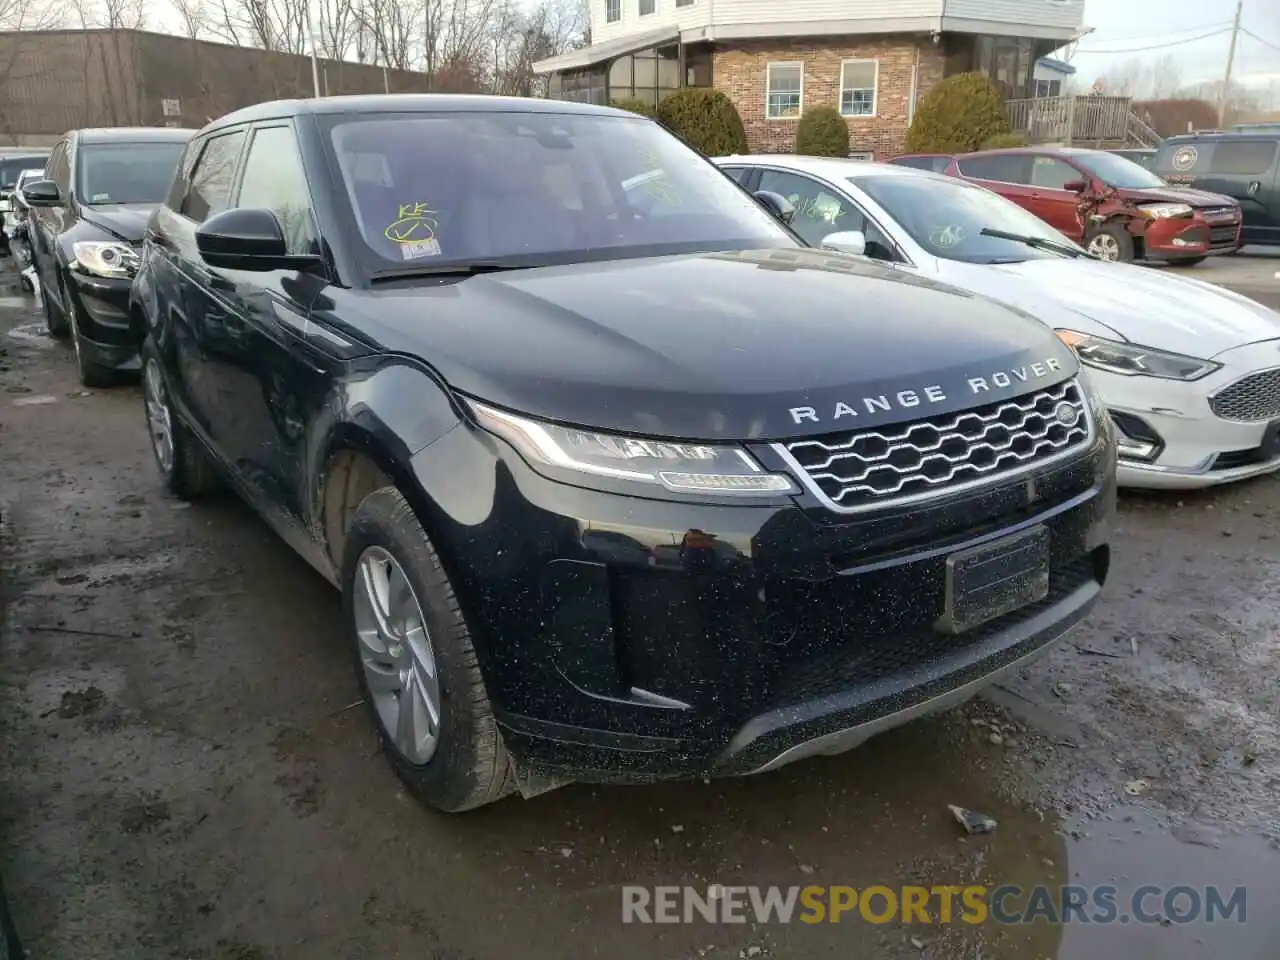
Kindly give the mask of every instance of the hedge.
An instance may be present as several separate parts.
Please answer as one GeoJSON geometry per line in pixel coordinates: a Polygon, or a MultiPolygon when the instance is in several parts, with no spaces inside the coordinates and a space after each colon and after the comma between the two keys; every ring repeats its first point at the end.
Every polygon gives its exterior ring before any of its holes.
{"type": "Polygon", "coordinates": [[[655,106],[646,102],[635,98],[620,98],[612,101],[610,105],[615,108],[623,110],[644,116],[648,118],[654,118],[656,114],[655,106]]]}
{"type": "Polygon", "coordinates": [[[1002,96],[993,82],[982,73],[970,72],[943,79],[920,100],[906,138],[905,150],[910,153],[958,153],[976,150],[993,137],[1009,133],[1009,127],[1002,96]]]}
{"type": "Polygon", "coordinates": [[[721,91],[709,88],[682,88],[659,102],[655,117],[692,147],[709,156],[747,153],[748,148],[746,134],[741,118],[727,95],[721,91]]]}
{"type": "Polygon", "coordinates": [[[802,155],[826,157],[847,157],[849,153],[849,131],[845,120],[834,107],[825,105],[812,107],[805,111],[798,122],[796,137],[795,152],[802,155]]]}

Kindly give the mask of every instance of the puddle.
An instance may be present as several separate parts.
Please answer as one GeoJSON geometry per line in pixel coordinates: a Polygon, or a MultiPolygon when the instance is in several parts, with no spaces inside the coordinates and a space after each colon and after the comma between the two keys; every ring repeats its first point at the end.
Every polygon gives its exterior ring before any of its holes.
{"type": "Polygon", "coordinates": [[[53,346],[53,340],[48,336],[46,325],[44,321],[18,325],[7,331],[10,338],[41,347],[49,347],[53,346]]]}
{"type": "Polygon", "coordinates": [[[16,407],[42,405],[52,404],[57,402],[57,397],[50,395],[34,395],[36,396],[24,397],[12,401],[12,405],[16,407]]]}
{"type": "Polygon", "coordinates": [[[1211,957],[1260,958],[1277,956],[1275,944],[1280,938],[1280,844],[1262,831],[1227,833],[1212,824],[1167,824],[1142,808],[1120,809],[1109,814],[1110,820],[1095,820],[1079,827],[1090,836],[1068,841],[1069,883],[1087,886],[1114,885],[1121,915],[1133,908],[1135,893],[1145,887],[1159,887],[1138,899],[1141,917],[1108,925],[1073,923],[1065,926],[1057,960],[1137,960],[1148,957],[1163,960],[1199,960],[1211,957]],[[1243,887],[1244,922],[1238,922],[1236,912],[1207,923],[1211,887],[1222,905],[1230,907],[1234,890],[1243,887]],[[1139,922],[1165,913],[1164,895],[1179,885],[1189,888],[1167,905],[1182,922],[1139,922]]]}

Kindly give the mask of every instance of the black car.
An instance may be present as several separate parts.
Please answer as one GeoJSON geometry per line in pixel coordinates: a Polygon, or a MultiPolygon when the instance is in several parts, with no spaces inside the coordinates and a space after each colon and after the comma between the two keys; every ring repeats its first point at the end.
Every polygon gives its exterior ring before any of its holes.
{"type": "Polygon", "coordinates": [[[89,386],[108,385],[122,373],[138,369],[137,337],[129,328],[129,292],[147,217],[164,198],[174,178],[177,161],[194,131],[185,128],[91,128],[68,132],[52,150],[46,168],[47,179],[25,184],[22,195],[30,210],[28,235],[48,328],[53,337],[72,340],[82,382],[89,386]]]}
{"type": "Polygon", "coordinates": [[[1230,196],[1239,203],[1243,216],[1243,244],[1280,246],[1280,133],[1260,131],[1248,133],[1205,133],[1182,135],[1170,138],[1158,153],[1151,169],[1166,181],[1230,196]]]}
{"type": "Polygon", "coordinates": [[[322,99],[262,104],[219,119],[192,140],[169,199],[153,216],[132,297],[142,328],[145,411],[159,467],[172,493],[193,498],[226,478],[293,547],[343,592],[345,628],[366,702],[395,770],[428,804],[451,812],[577,780],[625,782],[764,771],[812,754],[845,751],[880,730],[962,701],[999,674],[1019,668],[1086,615],[1108,575],[1115,451],[1111,424],[1070,350],[1035,318],[888,267],[810,248],[718,169],[652,121],[608,108],[546,100],[426,95],[322,99]]]}

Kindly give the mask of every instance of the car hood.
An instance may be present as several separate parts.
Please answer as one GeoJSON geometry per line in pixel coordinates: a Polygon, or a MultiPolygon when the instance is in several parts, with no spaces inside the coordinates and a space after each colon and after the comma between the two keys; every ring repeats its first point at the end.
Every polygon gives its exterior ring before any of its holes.
{"type": "Polygon", "coordinates": [[[1073,354],[1039,323],[992,301],[849,256],[795,248],[596,262],[475,276],[458,282],[422,281],[362,294],[363,333],[376,348],[415,355],[431,365],[456,390],[496,405],[555,421],[646,435],[710,440],[784,438],[896,422],[969,407],[1055,383],[1077,370],[1073,354]]]}
{"type": "Polygon", "coordinates": [[[1212,208],[1225,206],[1236,207],[1238,202],[1230,196],[1191,188],[1171,185],[1163,188],[1137,189],[1118,189],[1118,193],[1124,198],[1140,203],[1175,202],[1184,203],[1196,208],[1212,208]]]}
{"type": "Polygon", "coordinates": [[[82,219],[127,243],[139,243],[143,239],[146,225],[150,216],[159,204],[87,205],[82,208],[82,219]]]}
{"type": "Polygon", "coordinates": [[[949,263],[942,275],[948,282],[1033,313],[1058,326],[1070,326],[1073,315],[1085,317],[1138,344],[1201,357],[1211,357],[1238,346],[1280,337],[1280,314],[1242,295],[1170,270],[1081,259],[1034,259],[1018,263],[993,265],[949,263]]]}

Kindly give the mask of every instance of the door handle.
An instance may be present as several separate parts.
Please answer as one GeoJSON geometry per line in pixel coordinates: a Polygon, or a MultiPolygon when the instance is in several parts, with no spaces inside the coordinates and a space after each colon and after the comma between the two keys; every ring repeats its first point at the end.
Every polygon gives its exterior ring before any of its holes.
{"type": "Polygon", "coordinates": [[[1254,181],[1249,184],[1247,191],[1250,196],[1255,196],[1260,189],[1261,185],[1260,181],[1254,181]]]}

